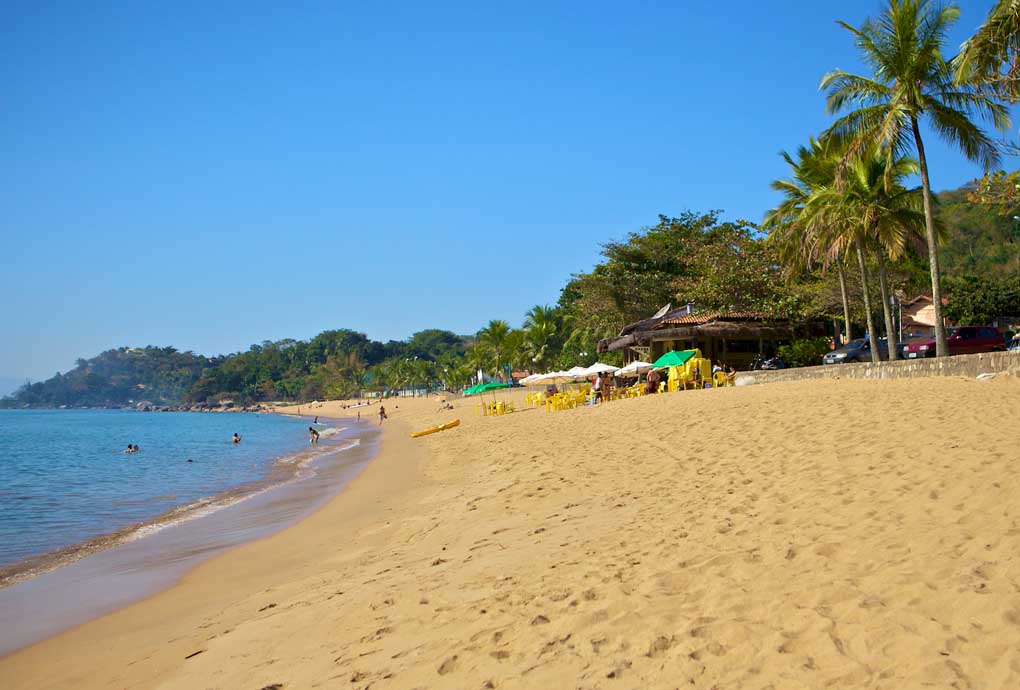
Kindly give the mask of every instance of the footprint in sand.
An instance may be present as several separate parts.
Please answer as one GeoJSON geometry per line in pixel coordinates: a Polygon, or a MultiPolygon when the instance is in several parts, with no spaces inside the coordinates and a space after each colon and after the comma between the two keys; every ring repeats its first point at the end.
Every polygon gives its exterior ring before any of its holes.
{"type": "Polygon", "coordinates": [[[673,643],[673,637],[658,636],[650,645],[649,650],[645,655],[652,658],[659,656],[671,647],[673,643]]]}
{"type": "Polygon", "coordinates": [[[455,669],[458,657],[459,656],[455,655],[445,660],[437,669],[438,675],[446,675],[450,673],[455,669]]]}

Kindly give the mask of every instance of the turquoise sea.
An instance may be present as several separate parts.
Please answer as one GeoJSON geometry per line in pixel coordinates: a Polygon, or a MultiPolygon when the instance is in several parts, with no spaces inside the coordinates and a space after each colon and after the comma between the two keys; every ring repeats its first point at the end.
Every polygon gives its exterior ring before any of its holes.
{"type": "Polygon", "coordinates": [[[153,521],[181,516],[200,508],[213,509],[224,495],[245,495],[273,482],[284,481],[301,467],[299,450],[308,453],[308,421],[275,415],[238,413],[141,412],[120,410],[0,410],[0,569],[9,571],[14,565],[110,535],[127,538],[153,521]],[[123,452],[129,443],[138,445],[142,451],[134,455],[123,452]],[[236,431],[243,439],[237,446],[230,441],[236,431]]]}

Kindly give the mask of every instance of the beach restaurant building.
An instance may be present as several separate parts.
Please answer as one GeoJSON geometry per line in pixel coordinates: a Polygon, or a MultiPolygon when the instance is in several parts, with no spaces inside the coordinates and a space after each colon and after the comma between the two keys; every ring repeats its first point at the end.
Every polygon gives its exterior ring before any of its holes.
{"type": "MultiPolygon", "coordinates": [[[[603,339],[598,344],[598,353],[623,351],[625,362],[637,360],[653,361],[666,352],[673,350],[699,349],[705,358],[739,369],[747,369],[758,354],[773,355],[780,345],[789,344],[795,335],[793,326],[786,320],[766,320],[758,313],[742,311],[698,313],[689,305],[624,327],[618,337],[603,339]]],[[[796,337],[811,337],[824,336],[826,332],[823,324],[809,324],[797,329],[796,337]]]]}

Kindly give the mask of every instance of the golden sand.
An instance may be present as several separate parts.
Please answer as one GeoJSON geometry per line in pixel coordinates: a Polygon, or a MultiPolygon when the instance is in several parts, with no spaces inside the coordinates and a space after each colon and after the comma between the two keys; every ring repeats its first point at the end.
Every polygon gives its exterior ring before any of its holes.
{"type": "MultiPolygon", "coordinates": [[[[1020,688],[1020,417],[1017,380],[926,379],[894,381],[814,381],[662,395],[552,414],[534,410],[494,418],[474,417],[472,400],[454,400],[455,411],[441,411],[435,399],[390,401],[381,454],[348,490],[310,518],[272,537],[238,548],[199,567],[169,591],[0,661],[0,676],[8,687],[149,688],[628,688],[1020,688]],[[407,432],[460,417],[461,427],[412,441],[407,432]]],[[[339,415],[334,403],[302,412],[339,415]]]]}

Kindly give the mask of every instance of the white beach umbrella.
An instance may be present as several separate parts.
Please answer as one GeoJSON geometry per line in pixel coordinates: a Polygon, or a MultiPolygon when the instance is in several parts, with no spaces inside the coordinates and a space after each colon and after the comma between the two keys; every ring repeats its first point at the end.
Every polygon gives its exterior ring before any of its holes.
{"type": "Polygon", "coordinates": [[[537,381],[543,384],[552,384],[565,383],[574,381],[575,376],[567,371],[558,371],[554,372],[551,372],[540,377],[537,381]]]}
{"type": "Polygon", "coordinates": [[[623,377],[629,377],[638,375],[645,372],[650,371],[653,367],[651,363],[640,361],[635,361],[630,363],[618,371],[616,375],[623,377]]]}
{"type": "Polygon", "coordinates": [[[545,377],[549,374],[538,374],[536,373],[521,380],[520,383],[525,386],[541,386],[546,384],[545,377]]]}
{"type": "Polygon", "coordinates": [[[575,366],[564,372],[568,375],[572,377],[572,381],[578,381],[586,379],[589,375],[586,367],[575,366]]]}
{"type": "Polygon", "coordinates": [[[613,373],[618,372],[621,368],[599,362],[597,362],[585,370],[585,374],[589,376],[605,373],[613,373]]]}

